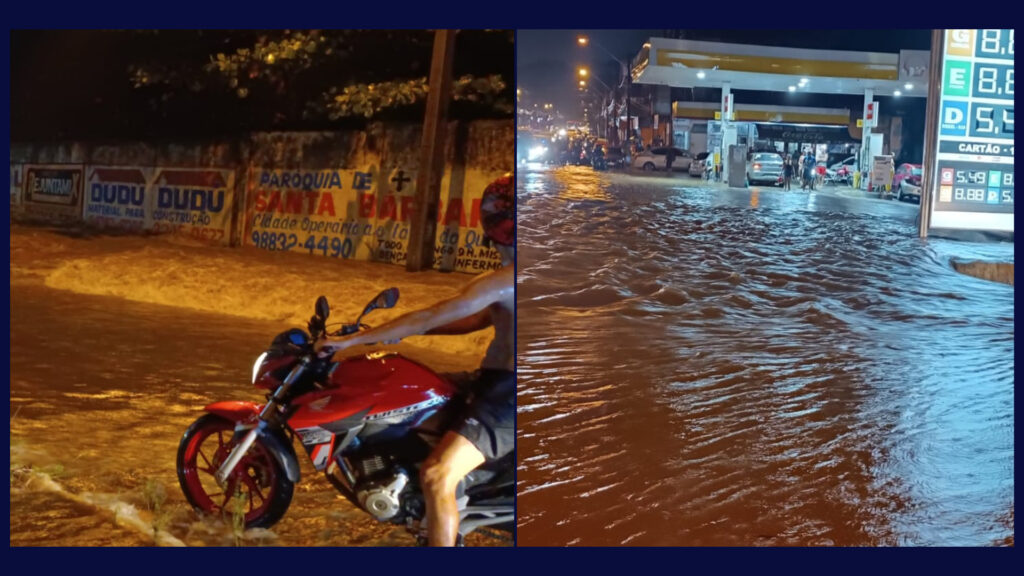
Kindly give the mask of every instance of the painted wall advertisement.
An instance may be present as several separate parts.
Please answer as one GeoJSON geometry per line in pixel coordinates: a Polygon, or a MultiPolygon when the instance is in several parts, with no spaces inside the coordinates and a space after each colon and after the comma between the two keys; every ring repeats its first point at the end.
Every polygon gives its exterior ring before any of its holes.
{"type": "MultiPolygon", "coordinates": [[[[273,251],[285,250],[336,258],[367,260],[404,265],[406,263],[410,228],[415,201],[416,174],[400,167],[384,174],[374,165],[363,170],[285,170],[253,168],[250,174],[248,197],[245,215],[245,244],[273,251]]],[[[468,172],[453,187],[450,171],[442,181],[442,193],[435,250],[435,268],[477,273],[500,266],[500,257],[496,251],[483,247],[479,208],[483,190],[489,181],[468,172]]]]}
{"type": "Polygon", "coordinates": [[[478,274],[501,267],[501,257],[497,250],[485,246],[480,210],[480,206],[484,191],[488,185],[505,173],[473,170],[468,170],[454,178],[450,171],[446,172],[442,180],[442,204],[439,213],[438,231],[435,247],[435,268],[478,274]]]}
{"type": "Polygon", "coordinates": [[[22,194],[22,205],[26,214],[54,221],[77,220],[81,219],[83,166],[79,165],[68,165],[25,165],[22,194]]]}
{"type": "Polygon", "coordinates": [[[21,195],[23,183],[23,166],[20,164],[10,164],[10,195],[11,193],[10,204],[12,208],[20,204],[21,200],[21,195]]]}
{"type": "Polygon", "coordinates": [[[206,242],[228,245],[230,241],[232,207],[234,203],[234,171],[219,169],[192,169],[156,168],[154,176],[154,184],[149,188],[152,211],[153,230],[159,233],[171,233],[206,242]]]}
{"type": "Polygon", "coordinates": [[[151,209],[146,200],[151,196],[148,190],[152,173],[151,168],[130,167],[90,166],[87,169],[87,190],[83,216],[86,221],[100,226],[136,230],[152,230],[151,209]]]}
{"type": "Polygon", "coordinates": [[[937,140],[937,162],[928,168],[933,170],[930,226],[935,228],[1013,231],[1014,195],[1014,30],[985,29],[981,30],[944,30],[937,140]]]}
{"type": "Polygon", "coordinates": [[[221,169],[197,169],[112,166],[88,166],[86,191],[82,218],[93,225],[131,230],[144,230],[187,237],[204,242],[225,245],[230,243],[231,217],[234,198],[234,171],[221,169]]]}

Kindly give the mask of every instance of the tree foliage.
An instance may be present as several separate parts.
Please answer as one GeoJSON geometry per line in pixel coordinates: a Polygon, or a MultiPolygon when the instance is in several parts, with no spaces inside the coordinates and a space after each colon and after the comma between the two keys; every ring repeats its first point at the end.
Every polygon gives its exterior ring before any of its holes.
{"type": "MultiPolygon", "coordinates": [[[[325,96],[324,101],[310,104],[310,111],[314,114],[324,110],[332,120],[347,116],[361,116],[369,118],[386,109],[396,106],[411,105],[425,100],[429,91],[429,85],[425,76],[413,80],[352,85],[344,87],[340,92],[333,90],[325,96]]],[[[504,113],[511,113],[512,102],[499,98],[508,86],[499,75],[491,75],[483,78],[466,75],[453,81],[453,98],[458,101],[483,102],[504,113]]]]}
{"type": "MultiPolygon", "coordinates": [[[[129,65],[130,85],[150,94],[155,106],[163,105],[183,94],[231,94],[240,104],[255,99],[273,110],[274,119],[337,120],[349,117],[372,118],[399,109],[423,105],[429,90],[428,74],[434,35],[431,31],[288,30],[260,32],[221,32],[223,49],[208,53],[203,61],[150,59],[129,65]]],[[[511,31],[463,31],[456,40],[456,73],[460,73],[453,83],[452,98],[488,115],[510,115],[514,111],[510,83],[514,36],[511,31]]]]}

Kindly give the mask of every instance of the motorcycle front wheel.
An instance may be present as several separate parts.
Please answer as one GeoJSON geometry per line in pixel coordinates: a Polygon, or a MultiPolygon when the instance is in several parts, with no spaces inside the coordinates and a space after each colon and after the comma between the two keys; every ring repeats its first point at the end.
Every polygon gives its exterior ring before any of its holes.
{"type": "Polygon", "coordinates": [[[244,520],[245,528],[268,528],[281,519],[289,506],[293,494],[294,486],[266,446],[258,439],[239,462],[223,487],[216,482],[214,474],[230,453],[235,444],[233,440],[235,422],[213,414],[206,414],[195,421],[186,431],[181,440],[177,456],[177,473],[181,487],[189,503],[200,513],[219,515],[230,521],[244,520]]]}

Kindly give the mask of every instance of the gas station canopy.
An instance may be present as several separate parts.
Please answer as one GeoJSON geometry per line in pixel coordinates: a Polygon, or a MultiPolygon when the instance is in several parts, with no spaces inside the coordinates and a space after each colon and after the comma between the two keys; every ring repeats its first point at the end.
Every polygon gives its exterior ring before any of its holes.
{"type": "Polygon", "coordinates": [[[864,95],[866,90],[872,90],[874,95],[916,97],[927,97],[929,51],[902,51],[898,54],[851,51],[814,50],[657,38],[651,38],[640,53],[632,70],[633,81],[637,83],[683,87],[718,88],[728,85],[733,90],[743,90],[831,94],[864,95]]]}
{"type": "MultiPolygon", "coordinates": [[[[753,122],[766,123],[770,122],[815,125],[847,126],[851,119],[849,109],[837,109],[740,104],[736,104],[734,120],[741,122],[753,122]]],[[[677,102],[672,103],[673,118],[714,119],[720,117],[720,104],[708,102],[677,102]]]]}

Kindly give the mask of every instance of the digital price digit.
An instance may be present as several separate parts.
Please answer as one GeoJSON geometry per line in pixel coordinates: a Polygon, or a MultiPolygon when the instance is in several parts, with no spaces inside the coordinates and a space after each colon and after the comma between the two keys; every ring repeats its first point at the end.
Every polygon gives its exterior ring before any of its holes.
{"type": "Polygon", "coordinates": [[[977,202],[984,202],[985,198],[985,189],[981,188],[974,188],[954,187],[954,200],[960,201],[977,202]]]}
{"type": "Polygon", "coordinates": [[[977,103],[972,105],[972,116],[973,120],[971,124],[970,136],[1006,139],[1012,139],[1014,132],[1014,110],[1012,106],[997,104],[977,103]]]}
{"type": "Polygon", "coordinates": [[[984,184],[986,180],[986,174],[984,171],[962,170],[956,170],[956,184],[984,184]]]}
{"type": "Polygon", "coordinates": [[[982,58],[1013,59],[1014,52],[1014,30],[987,29],[979,31],[976,44],[976,56],[982,58]]]}
{"type": "Polygon", "coordinates": [[[1000,36],[1001,38],[1000,30],[982,30],[982,37],[981,52],[988,54],[999,54],[1000,44],[1000,36]]]}
{"type": "Polygon", "coordinates": [[[974,86],[974,96],[979,98],[1008,99],[1012,100],[1015,92],[1014,73],[1013,66],[1001,64],[989,64],[979,63],[975,65],[974,86]]]}
{"type": "Polygon", "coordinates": [[[993,117],[995,112],[994,108],[987,106],[979,106],[975,108],[975,133],[980,135],[987,134],[995,134],[995,124],[993,117]]]}

